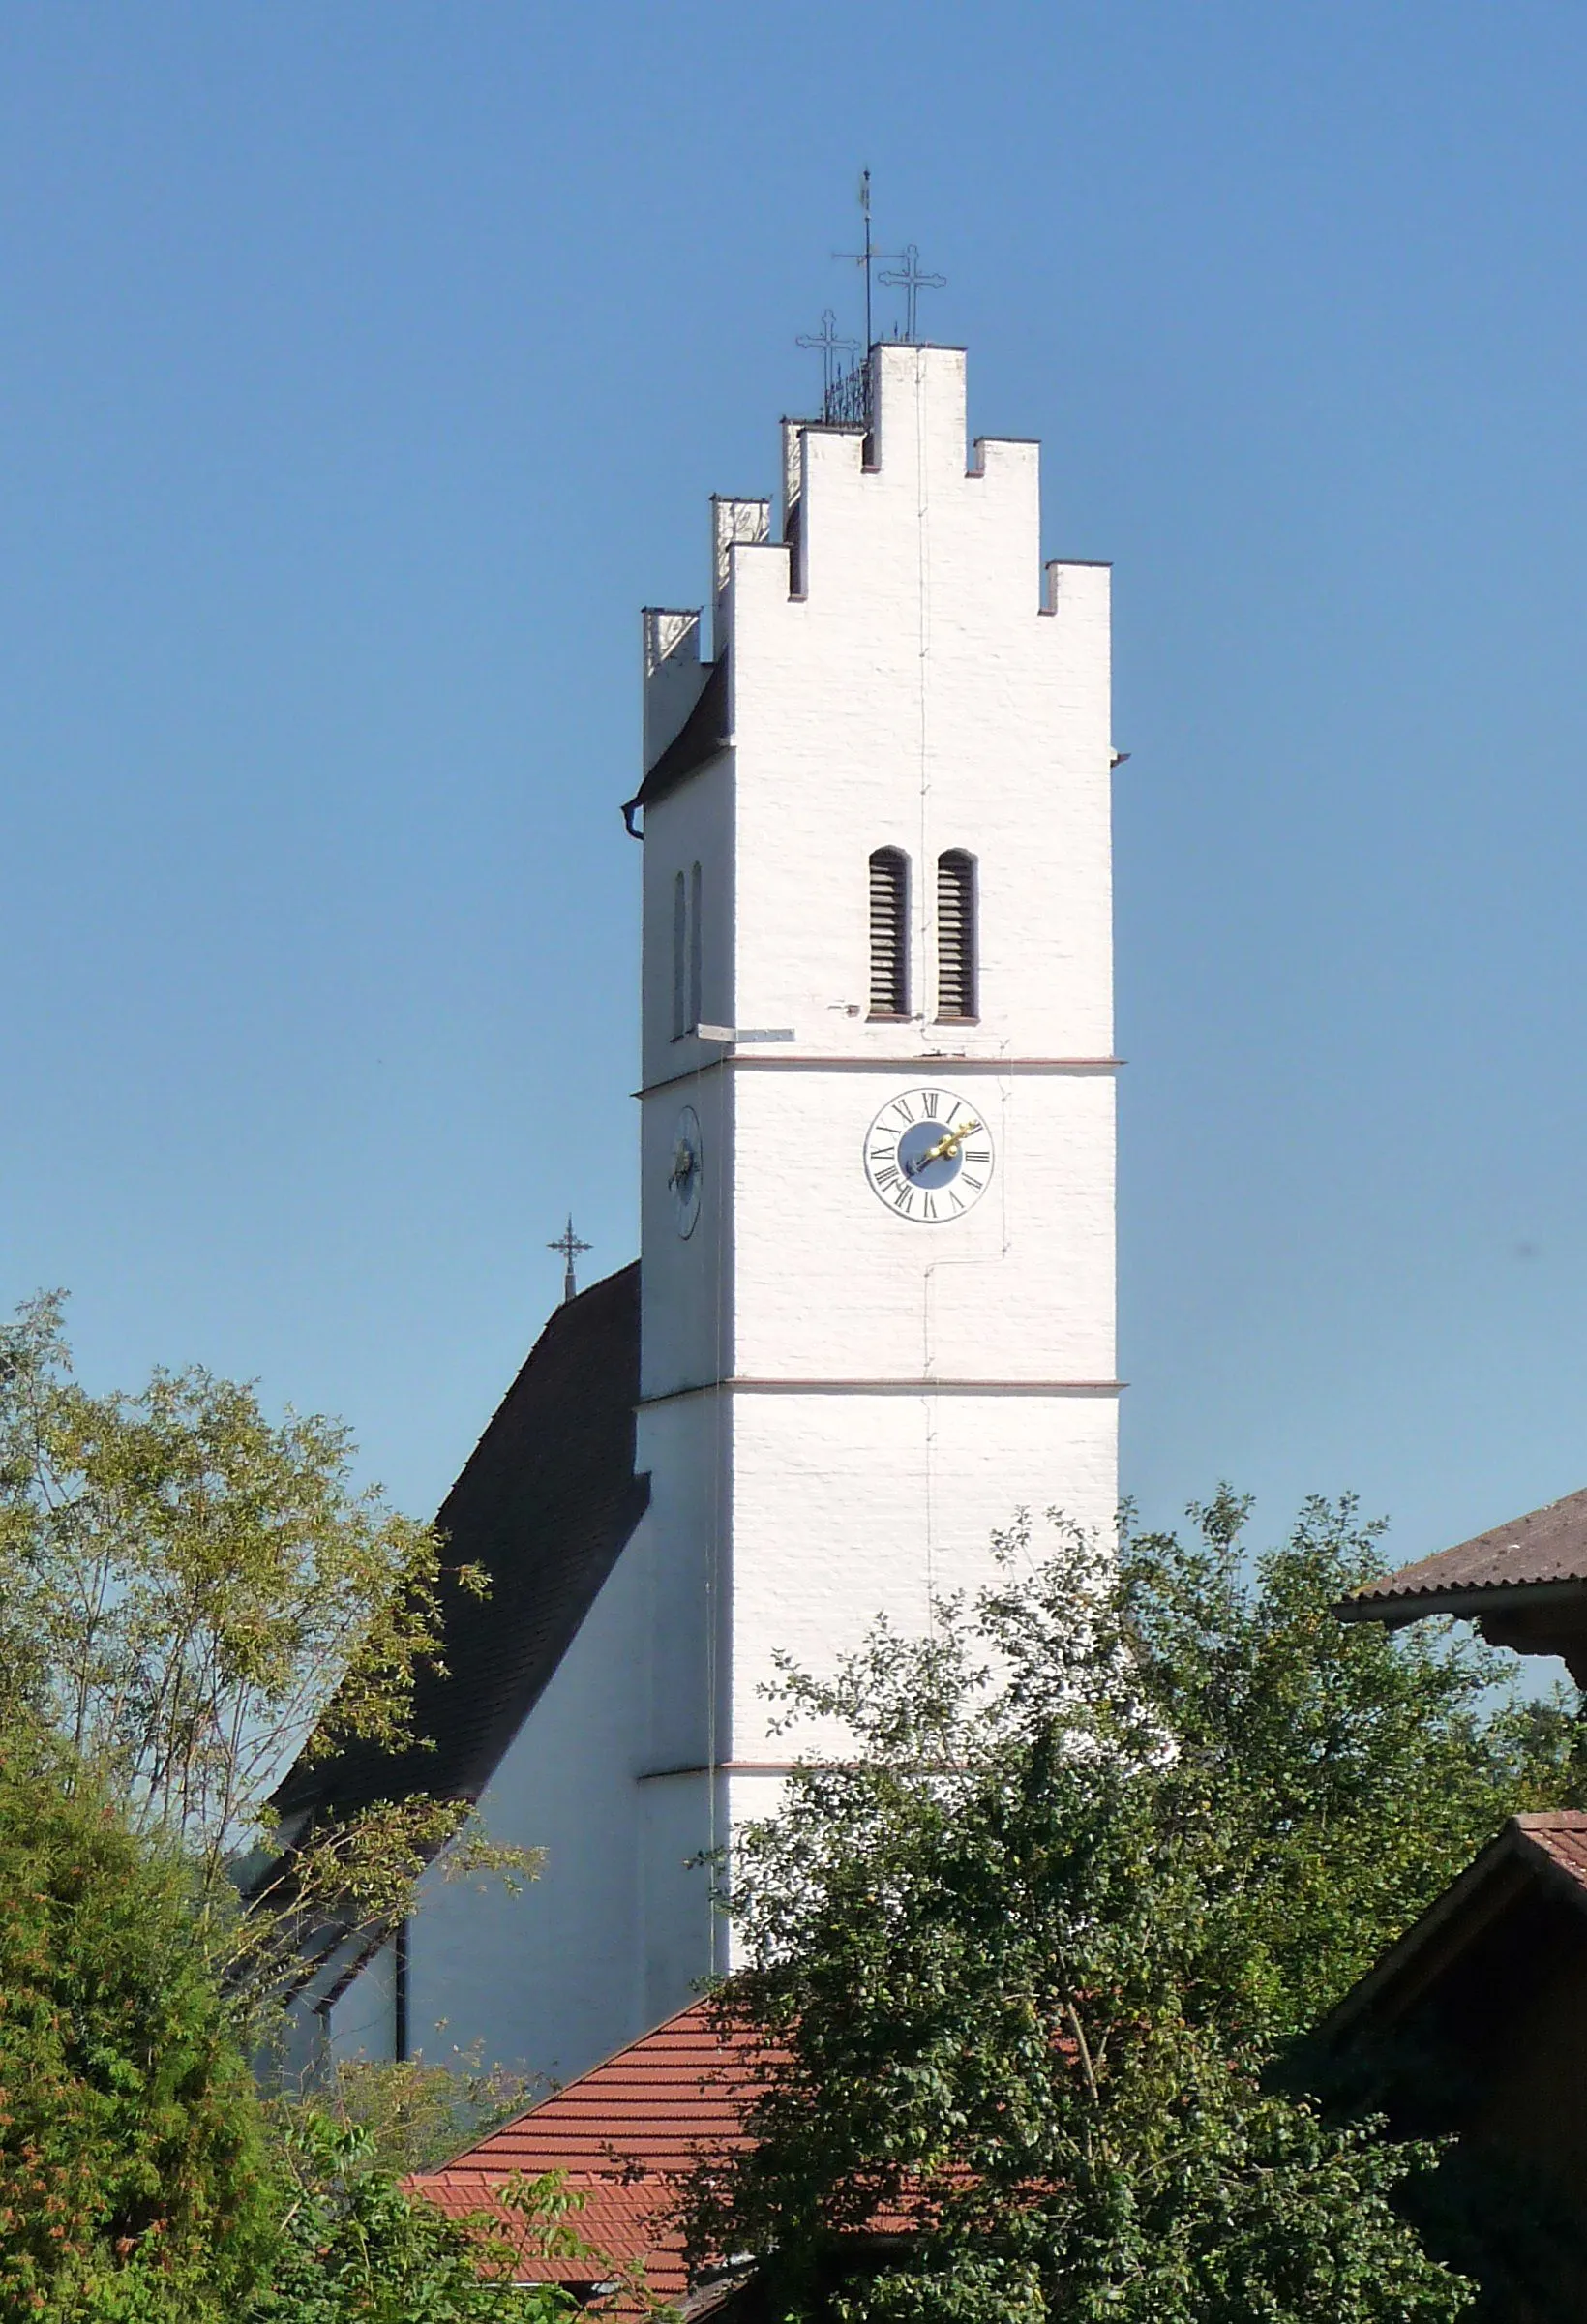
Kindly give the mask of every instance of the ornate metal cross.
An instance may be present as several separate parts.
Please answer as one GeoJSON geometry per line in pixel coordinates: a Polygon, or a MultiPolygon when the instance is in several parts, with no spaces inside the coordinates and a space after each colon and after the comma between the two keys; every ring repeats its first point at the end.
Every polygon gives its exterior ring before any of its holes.
{"type": "Polygon", "coordinates": [[[911,243],[904,248],[895,270],[883,273],[877,278],[883,286],[903,287],[906,295],[906,323],[903,336],[906,343],[915,343],[917,335],[917,296],[920,289],[945,287],[946,276],[920,270],[918,247],[911,243]]]}
{"type": "Polygon", "coordinates": [[[823,411],[830,403],[834,386],[839,376],[841,367],[838,359],[841,353],[857,353],[859,343],[838,334],[834,311],[829,308],[823,311],[821,333],[799,335],[795,343],[801,348],[822,351],[823,366],[823,411]]]}
{"type": "Polygon", "coordinates": [[[547,1247],[563,1254],[565,1262],[563,1303],[567,1303],[577,1296],[575,1262],[577,1256],[589,1251],[593,1247],[576,1235],[570,1212],[563,1235],[552,1240],[547,1247]]]}

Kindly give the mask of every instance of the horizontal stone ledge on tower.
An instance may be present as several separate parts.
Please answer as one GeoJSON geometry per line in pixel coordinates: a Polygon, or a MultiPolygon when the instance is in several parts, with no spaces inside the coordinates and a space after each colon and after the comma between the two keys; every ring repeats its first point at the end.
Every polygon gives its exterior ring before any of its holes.
{"type": "Polygon", "coordinates": [[[948,1378],[780,1377],[734,1375],[681,1387],[639,1399],[638,1409],[690,1397],[724,1392],[798,1395],[847,1393],[915,1396],[925,1394],[963,1395],[994,1394],[1037,1397],[1115,1396],[1129,1384],[1121,1380],[1038,1380],[997,1378],[948,1378]]]}
{"type": "Polygon", "coordinates": [[[839,1054],[752,1055],[739,1052],[715,1056],[646,1084],[630,1094],[638,1099],[723,1069],[785,1071],[810,1070],[884,1073],[907,1070],[952,1067],[956,1072],[1097,1074],[1120,1071],[1128,1061],[1116,1056],[1089,1057],[1001,1056],[988,1053],[925,1049],[875,1055],[839,1054]]]}
{"type": "MultiPolygon", "coordinates": [[[[789,1760],[773,1761],[734,1760],[725,1762],[690,1764],[641,1771],[634,1780],[640,1783],[718,1775],[782,1778],[799,1771],[856,1772],[875,1763],[853,1760],[789,1760]]],[[[931,1774],[971,1772],[966,1762],[930,1761],[912,1764],[912,1772],[931,1774]]]]}

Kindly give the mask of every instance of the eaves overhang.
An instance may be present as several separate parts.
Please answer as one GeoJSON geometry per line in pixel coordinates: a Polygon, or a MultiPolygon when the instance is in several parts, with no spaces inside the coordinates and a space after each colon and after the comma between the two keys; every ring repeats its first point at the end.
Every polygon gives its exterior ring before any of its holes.
{"type": "Polygon", "coordinates": [[[731,745],[728,665],[726,652],[718,657],[681,729],[647,770],[639,790],[621,808],[630,834],[638,837],[633,816],[663,800],[731,745]]]}
{"type": "Polygon", "coordinates": [[[1512,1583],[1500,1580],[1388,1594],[1380,1589],[1374,1593],[1359,1592],[1334,1603],[1331,1610],[1342,1622],[1380,1622],[1392,1630],[1422,1618],[1444,1615],[1470,1619],[1518,1607],[1578,1603],[1587,1616],[1587,1578],[1572,1576],[1547,1581],[1512,1583]]]}

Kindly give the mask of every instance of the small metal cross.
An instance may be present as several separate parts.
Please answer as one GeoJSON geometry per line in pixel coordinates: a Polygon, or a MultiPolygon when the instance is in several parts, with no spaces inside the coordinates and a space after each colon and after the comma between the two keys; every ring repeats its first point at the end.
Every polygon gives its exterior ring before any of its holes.
{"type": "Polygon", "coordinates": [[[801,348],[822,351],[823,366],[823,407],[830,402],[832,391],[840,371],[839,356],[842,352],[858,353],[858,343],[837,333],[835,311],[828,308],[823,311],[821,333],[799,335],[795,343],[801,348]]]}
{"type": "Polygon", "coordinates": [[[575,1261],[577,1256],[589,1251],[593,1246],[576,1236],[570,1213],[562,1235],[551,1241],[547,1247],[563,1254],[565,1261],[563,1303],[571,1302],[577,1295],[575,1261]]]}
{"type": "Polygon", "coordinates": [[[918,246],[911,244],[904,247],[896,270],[883,273],[877,278],[883,286],[903,287],[906,295],[906,324],[903,336],[906,343],[915,343],[917,335],[917,296],[920,288],[945,287],[946,276],[920,270],[918,246]]]}

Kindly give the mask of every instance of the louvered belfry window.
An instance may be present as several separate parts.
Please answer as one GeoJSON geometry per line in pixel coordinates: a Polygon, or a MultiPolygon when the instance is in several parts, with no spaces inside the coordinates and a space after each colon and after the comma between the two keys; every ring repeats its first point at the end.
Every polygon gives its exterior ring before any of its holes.
{"type": "Polygon", "coordinates": [[[870,994],[869,1011],[872,1017],[893,1017],[909,1014],[908,962],[908,859],[901,850],[888,847],[876,850],[869,859],[870,994]]]}
{"type": "Polygon", "coordinates": [[[938,860],[938,1017],[942,1019],[973,1019],[977,1014],[975,864],[973,857],[963,850],[945,852],[938,860]]]}

